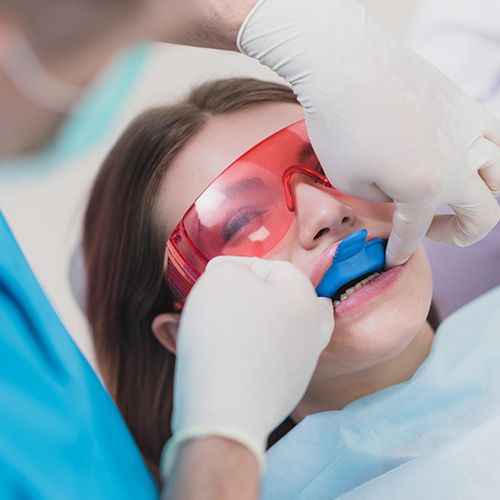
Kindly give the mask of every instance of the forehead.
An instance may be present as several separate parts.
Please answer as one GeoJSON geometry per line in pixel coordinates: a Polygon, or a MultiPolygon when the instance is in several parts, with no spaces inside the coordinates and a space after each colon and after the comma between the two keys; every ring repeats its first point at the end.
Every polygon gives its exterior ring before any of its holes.
{"type": "Polygon", "coordinates": [[[186,145],[170,166],[162,182],[160,189],[157,209],[161,221],[165,226],[165,230],[169,234],[190,206],[217,175],[236,159],[260,141],[277,131],[303,118],[303,111],[299,105],[291,103],[268,103],[257,105],[232,113],[211,118],[203,128],[186,145]]]}

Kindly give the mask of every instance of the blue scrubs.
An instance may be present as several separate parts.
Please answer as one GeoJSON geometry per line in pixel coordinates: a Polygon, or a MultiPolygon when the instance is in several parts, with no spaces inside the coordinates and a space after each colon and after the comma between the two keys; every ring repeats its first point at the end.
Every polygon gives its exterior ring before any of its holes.
{"type": "Polygon", "coordinates": [[[81,499],[145,499],[158,497],[156,487],[120,414],[93,371],[68,334],[45,296],[14,238],[0,211],[0,498],[81,499]]]}

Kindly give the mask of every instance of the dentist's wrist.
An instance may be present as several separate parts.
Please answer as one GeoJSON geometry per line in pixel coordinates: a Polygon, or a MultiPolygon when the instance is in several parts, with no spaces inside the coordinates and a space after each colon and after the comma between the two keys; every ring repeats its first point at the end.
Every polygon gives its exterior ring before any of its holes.
{"type": "Polygon", "coordinates": [[[218,34],[217,46],[213,47],[229,50],[237,50],[237,38],[241,27],[250,13],[258,2],[258,0],[209,0],[214,22],[214,33],[218,34]]]}
{"type": "Polygon", "coordinates": [[[265,461],[265,452],[267,440],[267,435],[258,437],[237,426],[231,426],[216,424],[200,424],[198,423],[174,433],[164,446],[161,458],[161,473],[163,480],[167,480],[172,474],[179,457],[180,450],[184,446],[186,442],[195,441],[199,441],[207,439],[220,439],[238,444],[238,446],[243,447],[253,455],[258,464],[260,472],[263,470],[265,461]]]}
{"type": "Polygon", "coordinates": [[[165,19],[161,37],[161,41],[170,42],[178,44],[236,51],[237,47],[236,43],[239,31],[246,18],[257,2],[257,0],[185,0],[181,2],[175,2],[169,1],[165,6],[165,19]]]}
{"type": "Polygon", "coordinates": [[[232,500],[237,498],[243,500],[257,500],[259,496],[260,470],[258,462],[253,452],[238,442],[222,437],[215,436],[203,438],[189,439],[180,444],[176,460],[163,495],[164,499],[177,499],[232,500]]]}

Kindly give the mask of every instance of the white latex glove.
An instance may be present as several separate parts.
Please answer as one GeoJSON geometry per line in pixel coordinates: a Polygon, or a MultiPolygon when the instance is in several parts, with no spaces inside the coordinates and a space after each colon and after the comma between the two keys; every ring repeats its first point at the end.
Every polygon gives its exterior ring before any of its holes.
{"type": "Polygon", "coordinates": [[[171,470],[179,443],[190,438],[213,436],[222,436],[238,441],[254,452],[258,459],[262,462],[269,433],[287,417],[299,402],[305,392],[315,368],[320,354],[330,340],[334,325],[332,303],[330,299],[318,298],[308,278],[290,263],[238,257],[220,257],[211,261],[189,295],[182,313],[176,350],[177,354],[174,391],[173,437],[166,445],[162,460],[162,470],[165,477],[171,470]]]}
{"type": "Polygon", "coordinates": [[[260,0],[241,28],[238,40],[239,49],[273,69],[291,84],[305,110],[308,129],[313,146],[330,180],[340,190],[371,200],[394,201],[396,207],[386,256],[389,267],[406,261],[426,234],[434,239],[462,246],[470,245],[482,238],[498,223],[500,210],[493,194],[500,194],[500,124],[496,118],[464,93],[438,70],[395,40],[367,16],[363,8],[352,0],[260,0]],[[438,206],[447,203],[457,215],[434,216],[438,206]]]}

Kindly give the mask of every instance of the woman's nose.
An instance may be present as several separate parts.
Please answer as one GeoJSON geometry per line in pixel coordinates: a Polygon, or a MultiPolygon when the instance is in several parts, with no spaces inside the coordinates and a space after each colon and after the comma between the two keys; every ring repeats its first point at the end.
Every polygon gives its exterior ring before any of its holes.
{"type": "Polygon", "coordinates": [[[334,242],[344,238],[353,232],[357,219],[353,209],[340,201],[334,195],[335,190],[307,182],[296,182],[293,189],[298,231],[298,236],[301,246],[306,249],[312,249],[326,241],[334,242]]]}

